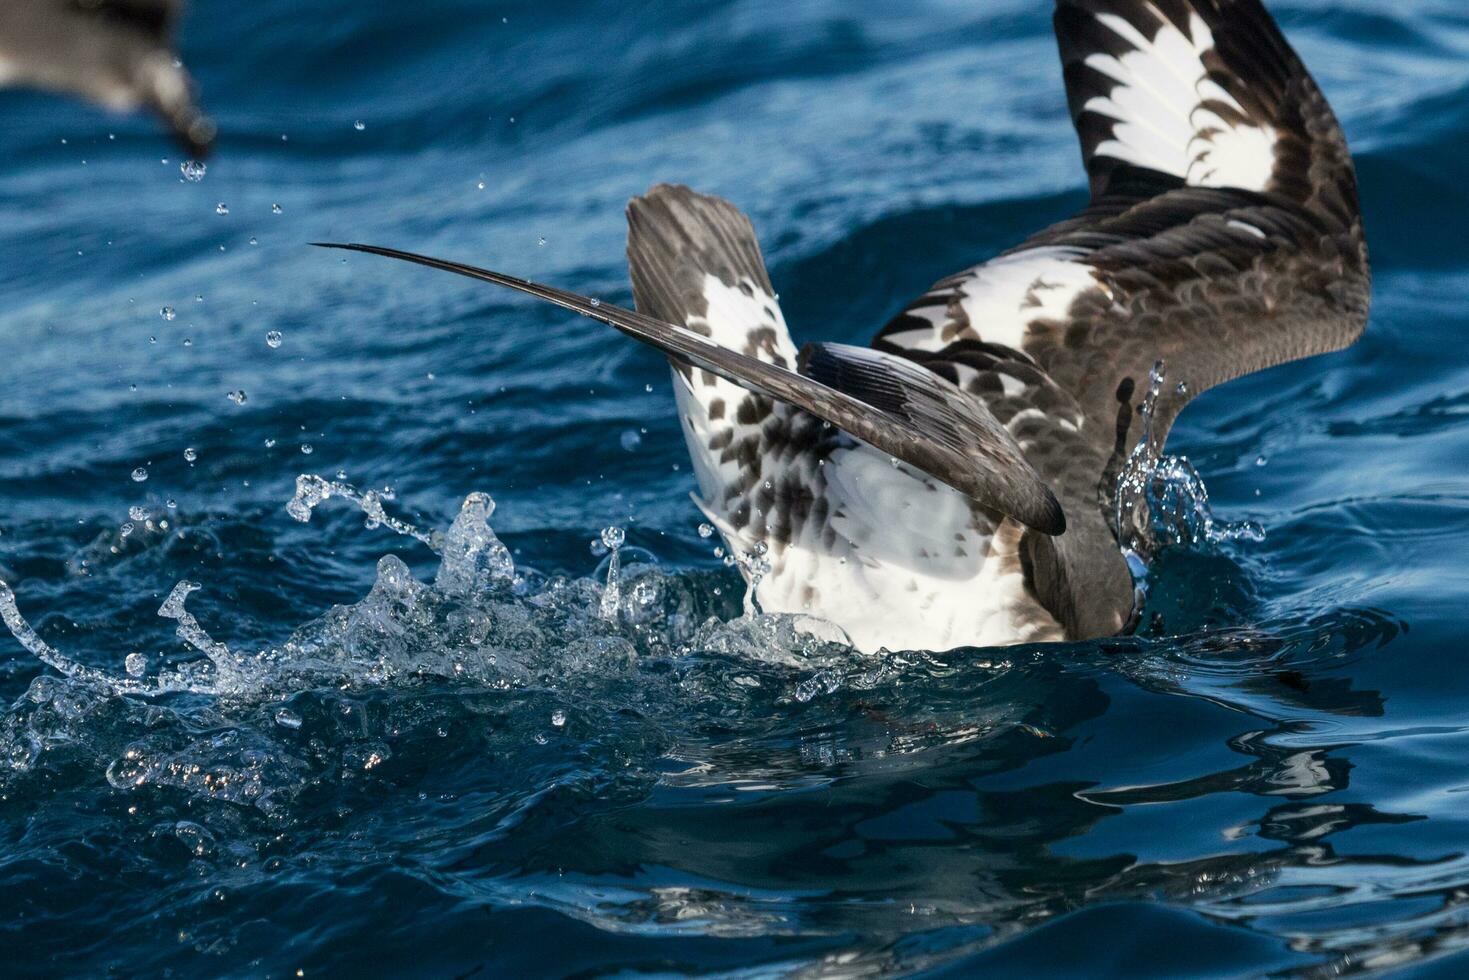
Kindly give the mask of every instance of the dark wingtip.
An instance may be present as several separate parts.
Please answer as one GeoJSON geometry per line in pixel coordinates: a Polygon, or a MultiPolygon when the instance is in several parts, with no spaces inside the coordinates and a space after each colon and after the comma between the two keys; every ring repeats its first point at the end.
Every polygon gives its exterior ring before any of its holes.
{"type": "Polygon", "coordinates": [[[1044,488],[1044,499],[1036,513],[1031,515],[1033,519],[1025,522],[1027,526],[1046,535],[1054,537],[1064,534],[1067,527],[1066,517],[1062,507],[1048,488],[1044,488]]]}

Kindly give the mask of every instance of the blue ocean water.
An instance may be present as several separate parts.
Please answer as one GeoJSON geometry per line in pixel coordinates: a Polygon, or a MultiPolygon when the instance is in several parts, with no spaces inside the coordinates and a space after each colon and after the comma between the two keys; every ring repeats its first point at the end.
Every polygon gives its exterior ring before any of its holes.
{"type": "Polygon", "coordinates": [[[1469,18],[1457,0],[1278,0],[1269,4],[1333,101],[1357,153],[1376,276],[1374,319],[1357,347],[1255,375],[1201,397],[1170,440],[1206,479],[1216,517],[1262,524],[1265,539],[1173,548],[1153,568],[1148,635],[1079,645],[860,657],[795,620],[740,618],[743,587],[703,537],[663,361],[605,328],[460,279],[306,246],[318,239],[377,242],[457,258],[627,303],[622,206],[656,181],[679,181],[732,198],[753,216],[796,338],[861,342],[934,278],[989,256],[1084,200],[1044,0],[738,0],[720,3],[196,0],[182,44],[223,136],[203,181],[190,182],[155,124],[28,93],[0,92],[0,572],[59,672],[6,635],[0,648],[0,929],[11,975],[800,975],[1296,975],[1469,969],[1469,674],[1463,619],[1469,592],[1469,190],[1469,18]],[[392,492],[365,504],[416,526],[448,559],[338,498],[288,514],[301,474],[392,492]],[[603,527],[626,530],[611,591],[603,527]]]}

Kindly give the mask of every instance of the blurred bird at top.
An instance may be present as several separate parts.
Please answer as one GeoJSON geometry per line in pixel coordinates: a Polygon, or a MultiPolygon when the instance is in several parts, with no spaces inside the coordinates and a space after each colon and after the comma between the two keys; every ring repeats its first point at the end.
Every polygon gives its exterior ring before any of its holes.
{"type": "Polygon", "coordinates": [[[22,86],[78,95],[113,111],[151,110],[163,118],[183,146],[196,159],[207,155],[215,134],[215,125],[203,115],[194,100],[194,84],[174,50],[175,26],[186,0],[0,0],[0,86],[22,86]]]}

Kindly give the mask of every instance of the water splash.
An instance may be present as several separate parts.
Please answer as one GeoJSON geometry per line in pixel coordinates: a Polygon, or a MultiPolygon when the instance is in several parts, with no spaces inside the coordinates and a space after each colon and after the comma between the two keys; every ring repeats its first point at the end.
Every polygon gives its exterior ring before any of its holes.
{"type": "Polygon", "coordinates": [[[407,523],[388,515],[383,507],[383,501],[395,499],[390,491],[361,491],[347,483],[328,480],[318,475],[302,474],[297,477],[295,494],[286,507],[287,513],[301,523],[309,522],[315,508],[333,497],[351,500],[367,515],[366,525],[370,530],[381,526],[417,540],[438,552],[438,548],[432,536],[407,523]]]}
{"type": "Polygon", "coordinates": [[[513,580],[515,573],[514,563],[508,550],[488,524],[496,505],[488,493],[476,492],[467,496],[458,515],[447,533],[441,537],[433,535],[426,543],[441,555],[441,564],[435,576],[435,586],[446,594],[462,596],[472,595],[513,580]]]}
{"type": "Polygon", "coordinates": [[[616,619],[621,602],[620,568],[621,564],[620,552],[625,540],[625,530],[616,526],[610,526],[603,529],[600,536],[601,543],[610,552],[609,557],[607,578],[599,603],[599,615],[605,620],[612,621],[616,619]]]}
{"type": "Polygon", "coordinates": [[[1120,545],[1135,575],[1165,546],[1213,546],[1232,541],[1263,541],[1265,532],[1257,522],[1220,522],[1212,513],[1206,487],[1187,457],[1163,455],[1161,441],[1156,437],[1154,419],[1166,376],[1164,362],[1160,360],[1150,370],[1149,387],[1139,411],[1143,427],[1139,442],[1126,461],[1117,479],[1114,516],[1120,545]]]}

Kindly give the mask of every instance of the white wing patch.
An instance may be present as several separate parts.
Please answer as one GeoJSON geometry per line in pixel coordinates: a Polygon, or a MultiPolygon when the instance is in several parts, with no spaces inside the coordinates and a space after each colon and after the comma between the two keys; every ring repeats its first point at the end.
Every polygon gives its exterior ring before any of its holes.
{"type": "Polygon", "coordinates": [[[959,339],[974,338],[1023,350],[1028,326],[1035,321],[1068,320],[1071,306],[1080,294],[1099,285],[1094,270],[1080,260],[1081,250],[1056,247],[1044,247],[998,257],[939,284],[905,311],[907,316],[927,320],[931,326],[897,330],[883,339],[906,349],[938,351],[959,339]]]}
{"type": "Polygon", "coordinates": [[[1125,19],[1113,14],[1098,14],[1096,20],[1134,48],[1120,57],[1098,52],[1086,58],[1085,64],[1119,83],[1108,95],[1091,98],[1083,108],[1114,120],[1113,138],[1100,143],[1093,153],[1178,176],[1193,186],[1265,190],[1273,174],[1277,134],[1273,127],[1243,124],[1237,119],[1248,115],[1238,101],[1209,77],[1203,58],[1213,47],[1212,31],[1198,15],[1192,15],[1187,36],[1159,13],[1163,25],[1151,42],[1125,19]]]}

